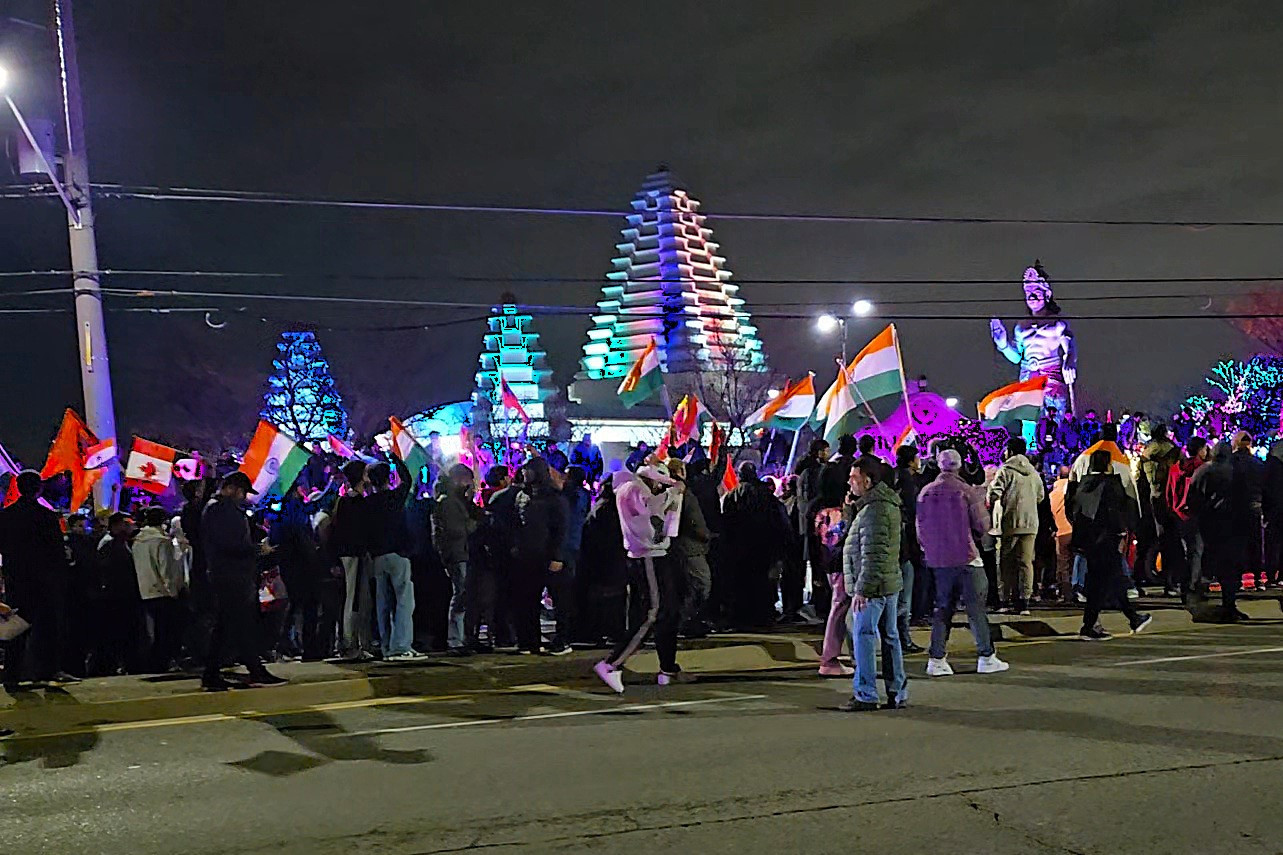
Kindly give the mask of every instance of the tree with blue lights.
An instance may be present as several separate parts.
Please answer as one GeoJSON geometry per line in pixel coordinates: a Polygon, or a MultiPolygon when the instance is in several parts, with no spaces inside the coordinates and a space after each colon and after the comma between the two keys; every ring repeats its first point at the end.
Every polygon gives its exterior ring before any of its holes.
{"type": "Polygon", "coordinates": [[[1203,427],[1205,431],[1226,434],[1238,430],[1246,430],[1262,444],[1280,433],[1280,414],[1283,409],[1283,358],[1267,354],[1259,354],[1246,361],[1226,360],[1214,365],[1205,382],[1211,387],[1207,394],[1195,394],[1186,399],[1184,406],[1196,425],[1203,427]]]}
{"type": "Polygon", "coordinates": [[[329,367],[314,332],[305,331],[283,332],[281,341],[277,343],[278,356],[273,362],[274,371],[268,378],[261,418],[281,428],[299,441],[324,439],[331,433],[341,438],[347,437],[348,417],[329,367]]]}

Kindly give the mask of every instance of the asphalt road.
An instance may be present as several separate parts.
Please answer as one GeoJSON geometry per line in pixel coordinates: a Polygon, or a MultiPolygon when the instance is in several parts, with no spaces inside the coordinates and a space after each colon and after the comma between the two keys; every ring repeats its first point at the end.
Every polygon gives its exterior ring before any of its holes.
{"type": "Polygon", "coordinates": [[[961,673],[933,681],[921,676],[922,657],[912,658],[911,708],[855,715],[834,711],[851,691],[845,680],[823,680],[801,670],[727,676],[664,689],[636,684],[622,700],[588,682],[419,698],[382,698],[283,715],[235,720],[134,723],[78,736],[0,741],[0,839],[5,853],[272,853],[605,852],[754,853],[758,852],[1273,853],[1283,851],[1283,818],[1276,801],[1283,763],[1283,620],[1085,643],[1071,640],[1008,644],[1000,651],[1014,666],[1001,676],[961,673]]]}

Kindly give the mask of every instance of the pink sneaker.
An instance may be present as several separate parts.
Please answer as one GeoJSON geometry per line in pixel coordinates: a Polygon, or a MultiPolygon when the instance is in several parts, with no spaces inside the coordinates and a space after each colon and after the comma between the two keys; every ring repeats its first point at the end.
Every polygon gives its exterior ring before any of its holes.
{"type": "Polygon", "coordinates": [[[818,670],[819,675],[827,677],[851,677],[854,673],[854,669],[839,662],[823,663],[818,670]]]}
{"type": "Polygon", "coordinates": [[[593,666],[594,673],[609,687],[616,693],[621,694],[624,692],[624,685],[622,672],[618,670],[605,661],[602,661],[593,666]]]}

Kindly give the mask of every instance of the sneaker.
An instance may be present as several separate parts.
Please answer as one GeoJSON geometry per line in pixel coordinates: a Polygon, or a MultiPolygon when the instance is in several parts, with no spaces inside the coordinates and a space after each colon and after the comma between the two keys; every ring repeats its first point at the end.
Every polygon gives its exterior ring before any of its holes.
{"type": "Polygon", "coordinates": [[[875,711],[879,709],[879,705],[877,702],[863,701],[853,697],[837,709],[843,712],[862,712],[875,711]]]}
{"type": "Polygon", "coordinates": [[[1012,609],[1004,606],[997,609],[995,613],[1001,615],[1006,615],[1012,613],[1012,609]]]}
{"type": "Polygon", "coordinates": [[[568,645],[554,645],[545,651],[547,654],[553,656],[564,656],[572,653],[573,649],[568,645]]]}
{"type": "Polygon", "coordinates": [[[826,677],[851,677],[854,673],[854,669],[839,662],[821,664],[818,670],[818,675],[826,677]]]}
{"type": "Polygon", "coordinates": [[[217,678],[203,678],[201,682],[201,689],[205,692],[224,692],[228,691],[232,688],[231,684],[220,676],[217,678]]]}
{"type": "Polygon", "coordinates": [[[922,652],[926,649],[911,640],[908,640],[901,645],[902,653],[905,654],[914,654],[922,652]]]}
{"type": "Polygon", "coordinates": [[[1111,639],[1111,635],[1098,626],[1090,629],[1081,631],[1079,635],[1079,639],[1085,641],[1098,641],[1111,639]]]}
{"type": "Polygon", "coordinates": [[[934,677],[949,676],[954,674],[953,670],[945,658],[937,659],[933,658],[928,661],[926,668],[926,672],[927,676],[934,677]]]}
{"type": "Polygon", "coordinates": [[[882,705],[882,710],[893,710],[904,709],[908,707],[908,703],[907,699],[903,700],[896,700],[892,699],[882,705]]]}
{"type": "MultiPolygon", "coordinates": [[[[419,661],[428,657],[422,654],[411,651],[402,653],[392,654],[385,657],[383,661],[391,663],[395,663],[419,661]]],[[[452,655],[461,655],[452,650],[452,655]]]]}
{"type": "Polygon", "coordinates": [[[657,684],[662,687],[674,684],[685,684],[693,682],[695,678],[683,671],[671,672],[665,672],[661,671],[657,676],[657,684]]]}
{"type": "Polygon", "coordinates": [[[624,692],[623,673],[604,661],[602,661],[593,666],[594,673],[609,687],[616,693],[621,694],[624,692]]]}
{"type": "Polygon", "coordinates": [[[1017,614],[1020,616],[1031,616],[1031,610],[1026,608],[1020,610],[1017,614]]]}
{"type": "Polygon", "coordinates": [[[1140,591],[1134,588],[1127,589],[1126,595],[1128,600],[1135,600],[1139,599],[1141,595],[1140,591]]]}
{"type": "Polygon", "coordinates": [[[287,679],[272,674],[264,669],[263,671],[250,675],[247,683],[248,687],[257,688],[274,687],[283,685],[289,682],[287,679]]]}
{"type": "Polygon", "coordinates": [[[1152,623],[1153,619],[1152,615],[1148,613],[1139,613],[1131,623],[1131,634],[1136,634],[1141,632],[1152,623]]]}
{"type": "Polygon", "coordinates": [[[1000,673],[1009,670],[1010,664],[1002,660],[995,654],[990,654],[992,655],[979,657],[977,663],[977,673],[982,674],[1000,673]]]}
{"type": "Polygon", "coordinates": [[[1078,604],[1085,604],[1087,601],[1084,590],[1082,586],[1075,586],[1074,591],[1074,598],[1078,604]]]}

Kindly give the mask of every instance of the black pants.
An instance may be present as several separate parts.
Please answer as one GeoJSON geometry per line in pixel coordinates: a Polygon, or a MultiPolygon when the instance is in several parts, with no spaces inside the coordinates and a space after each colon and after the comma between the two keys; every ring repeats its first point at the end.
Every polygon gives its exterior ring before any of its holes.
{"type": "Polygon", "coordinates": [[[546,584],[552,597],[555,612],[556,630],[555,648],[562,648],[571,643],[575,636],[578,615],[576,594],[577,586],[576,582],[578,555],[566,557],[561,571],[547,573],[546,584]]]}
{"type": "Polygon", "coordinates": [[[932,617],[934,610],[934,572],[932,568],[924,564],[915,562],[915,575],[910,608],[911,612],[910,616],[912,620],[932,617]]]}
{"type": "Polygon", "coordinates": [[[213,612],[213,626],[204,674],[206,680],[218,679],[223,661],[238,661],[253,674],[259,673],[264,669],[258,655],[257,644],[259,629],[259,608],[256,578],[228,578],[211,578],[211,588],[213,612]]]}
{"type": "Polygon", "coordinates": [[[1244,538],[1237,535],[1226,535],[1205,530],[1204,534],[1203,575],[1215,577],[1220,582],[1222,605],[1226,613],[1226,617],[1232,617],[1237,610],[1237,595],[1241,586],[1241,580],[1247,559],[1248,545],[1243,543],[1244,538]]]}
{"type": "Polygon", "coordinates": [[[142,670],[140,641],[142,634],[141,600],[133,599],[112,598],[95,600],[92,607],[94,634],[91,674],[95,676],[113,675],[119,672],[135,672],[142,670]]]}
{"type": "Polygon", "coordinates": [[[32,631],[30,629],[11,640],[0,645],[3,650],[4,669],[3,674],[3,686],[8,690],[16,689],[23,677],[23,671],[27,655],[28,643],[32,631]]]}
{"type": "Polygon", "coordinates": [[[184,604],[177,598],[160,597],[142,601],[146,623],[148,644],[145,659],[145,668],[154,673],[165,673],[174,662],[181,647],[186,610],[184,604]]]}
{"type": "Polygon", "coordinates": [[[1283,580],[1283,516],[1276,515],[1265,519],[1264,544],[1264,568],[1270,582],[1276,583],[1283,580]]]}
{"type": "Polygon", "coordinates": [[[803,541],[799,539],[795,542],[790,543],[785,555],[780,584],[782,615],[789,616],[797,615],[804,603],[805,561],[803,555],[803,541]]]}
{"type": "Polygon", "coordinates": [[[1126,596],[1126,581],[1123,573],[1118,549],[1112,544],[1106,544],[1086,552],[1087,566],[1085,584],[1085,594],[1087,601],[1084,611],[1083,630],[1088,631],[1096,626],[1102,609],[1118,608],[1131,622],[1135,622],[1138,614],[1126,596]]]}
{"type": "Polygon", "coordinates": [[[511,579],[510,590],[510,612],[518,646],[521,650],[538,652],[542,646],[540,615],[548,562],[539,558],[533,559],[518,557],[511,579]]]}
{"type": "Polygon", "coordinates": [[[629,588],[628,629],[624,637],[615,646],[606,661],[618,669],[637,651],[652,632],[661,671],[671,674],[677,673],[680,669],[676,661],[677,640],[682,608],[681,586],[677,577],[677,564],[666,557],[629,560],[629,588]]]}

